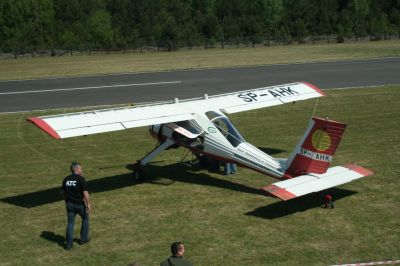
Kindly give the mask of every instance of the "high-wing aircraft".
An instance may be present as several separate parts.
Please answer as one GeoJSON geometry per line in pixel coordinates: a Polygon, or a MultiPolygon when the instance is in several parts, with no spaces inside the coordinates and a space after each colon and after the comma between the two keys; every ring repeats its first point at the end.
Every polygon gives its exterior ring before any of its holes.
{"type": "Polygon", "coordinates": [[[260,189],[266,193],[282,199],[287,200],[340,185],[365,176],[373,174],[373,172],[355,164],[349,164],[329,168],[330,164],[344,132],[346,124],[331,120],[314,117],[310,119],[308,127],[291,154],[288,159],[275,159],[249,143],[244,139],[226,115],[229,114],[324,96],[323,92],[315,86],[305,82],[286,84],[212,96],[205,95],[201,98],[168,102],[139,106],[80,112],[67,114],[27,118],[28,121],[33,123],[54,138],[61,139],[144,126],[149,126],[150,134],[160,142],[154,150],[138,161],[136,175],[140,175],[144,165],[148,164],[157,155],[168,148],[182,146],[191,150],[196,154],[212,157],[225,162],[232,162],[270,176],[283,180],[260,189]]]}

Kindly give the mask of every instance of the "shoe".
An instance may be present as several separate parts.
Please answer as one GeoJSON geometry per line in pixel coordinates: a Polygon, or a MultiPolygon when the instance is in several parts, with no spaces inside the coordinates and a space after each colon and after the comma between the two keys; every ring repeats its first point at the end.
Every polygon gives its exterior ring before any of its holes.
{"type": "Polygon", "coordinates": [[[71,250],[73,246],[69,246],[65,245],[64,248],[66,251],[71,250]]]}
{"type": "Polygon", "coordinates": [[[78,241],[79,245],[83,245],[89,243],[90,242],[90,238],[87,239],[89,240],[83,241],[80,240],[78,241]]]}

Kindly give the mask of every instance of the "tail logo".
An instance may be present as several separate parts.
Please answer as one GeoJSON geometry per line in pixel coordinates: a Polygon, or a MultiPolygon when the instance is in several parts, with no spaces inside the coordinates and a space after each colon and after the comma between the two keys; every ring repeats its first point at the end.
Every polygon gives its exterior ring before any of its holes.
{"type": "Polygon", "coordinates": [[[317,129],[319,130],[315,130],[312,136],[311,141],[313,148],[317,150],[318,151],[325,151],[329,149],[331,145],[331,138],[327,132],[323,129],[317,129]]]}

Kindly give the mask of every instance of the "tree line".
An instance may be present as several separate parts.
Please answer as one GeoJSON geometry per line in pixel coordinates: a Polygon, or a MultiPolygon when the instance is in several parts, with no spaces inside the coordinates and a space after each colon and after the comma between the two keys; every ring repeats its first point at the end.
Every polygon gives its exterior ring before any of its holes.
{"type": "Polygon", "coordinates": [[[0,51],[4,53],[13,53],[16,58],[18,54],[60,50],[73,51],[111,50],[144,49],[144,47],[153,47],[158,50],[165,49],[172,51],[182,47],[204,46],[206,48],[219,45],[223,48],[227,44],[239,46],[244,43],[253,46],[260,43],[270,45],[272,41],[284,44],[302,43],[308,40],[313,42],[322,40],[342,42],[350,38],[358,40],[364,36],[376,40],[400,37],[400,0],[221,0],[0,0],[0,51]]]}

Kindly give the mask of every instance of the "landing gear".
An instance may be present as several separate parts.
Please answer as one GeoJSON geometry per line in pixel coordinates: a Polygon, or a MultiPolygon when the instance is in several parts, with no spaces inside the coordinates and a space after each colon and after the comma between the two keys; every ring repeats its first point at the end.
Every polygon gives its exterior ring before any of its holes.
{"type": "Polygon", "coordinates": [[[134,163],[134,171],[132,175],[133,179],[134,182],[141,183],[145,182],[145,177],[143,169],[143,165],[142,165],[140,160],[139,159],[135,165],[134,163]]]}
{"type": "Polygon", "coordinates": [[[143,183],[145,180],[145,175],[143,170],[143,166],[144,166],[150,162],[157,155],[163,151],[174,145],[173,141],[169,139],[166,139],[165,141],[161,143],[152,151],[140,160],[138,160],[136,164],[134,166],[133,178],[135,182],[143,183]]]}

